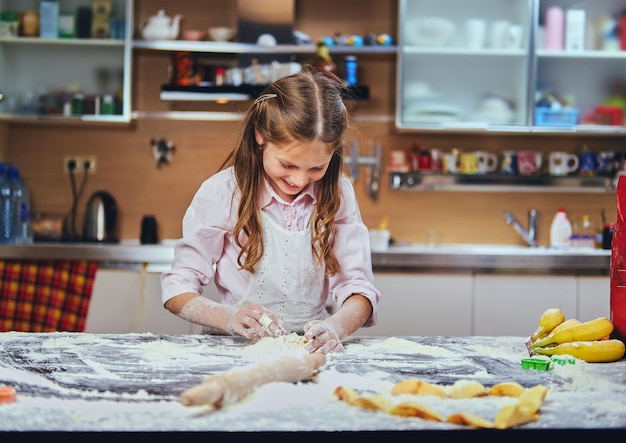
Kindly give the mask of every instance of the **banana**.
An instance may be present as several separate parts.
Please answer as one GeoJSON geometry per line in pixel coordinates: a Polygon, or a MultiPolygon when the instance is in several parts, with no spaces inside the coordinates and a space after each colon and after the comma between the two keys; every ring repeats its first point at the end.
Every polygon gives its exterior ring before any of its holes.
{"type": "Polygon", "coordinates": [[[530,343],[534,342],[538,339],[543,337],[547,335],[557,326],[561,324],[565,321],[565,317],[561,309],[557,308],[550,308],[545,310],[541,316],[538,323],[538,327],[530,338],[530,343]]]}
{"type": "Polygon", "coordinates": [[[534,353],[542,355],[569,355],[580,360],[592,363],[601,362],[613,362],[621,359],[624,355],[626,349],[624,343],[617,339],[609,339],[607,340],[585,341],[577,341],[564,343],[550,347],[540,347],[532,349],[534,353]]]}
{"type": "Polygon", "coordinates": [[[599,340],[609,335],[613,330],[613,325],[610,320],[605,317],[600,317],[593,320],[573,325],[551,333],[545,337],[538,340],[530,345],[529,349],[532,353],[533,349],[548,346],[554,344],[559,344],[577,341],[590,341],[599,340]]]}
{"type": "Polygon", "coordinates": [[[551,332],[551,333],[555,333],[566,328],[568,328],[574,325],[580,324],[581,322],[577,319],[572,318],[564,321],[560,324],[555,327],[551,332]]]}

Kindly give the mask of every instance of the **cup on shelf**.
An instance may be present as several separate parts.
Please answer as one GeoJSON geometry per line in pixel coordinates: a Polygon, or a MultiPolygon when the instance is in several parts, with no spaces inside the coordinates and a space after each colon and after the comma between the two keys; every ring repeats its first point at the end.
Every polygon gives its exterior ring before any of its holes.
{"type": "Polygon", "coordinates": [[[579,164],[578,171],[580,175],[589,176],[595,176],[600,170],[602,163],[600,159],[596,153],[591,151],[584,151],[579,154],[579,164]]]}
{"type": "Polygon", "coordinates": [[[492,153],[484,151],[476,151],[477,161],[477,174],[484,174],[493,172],[497,169],[498,165],[498,159],[496,155],[492,153]]]}
{"type": "Polygon", "coordinates": [[[476,174],[478,167],[478,158],[475,152],[462,152],[459,157],[459,172],[463,174],[476,174]]]}
{"type": "Polygon", "coordinates": [[[560,151],[556,151],[549,154],[549,171],[551,175],[566,175],[570,173],[574,172],[578,169],[579,163],[578,155],[573,154],[569,153],[560,151]]]}
{"type": "Polygon", "coordinates": [[[500,169],[503,175],[517,175],[518,171],[517,164],[517,153],[514,151],[504,151],[501,155],[501,165],[500,169]]]}
{"type": "Polygon", "coordinates": [[[601,151],[598,155],[599,160],[601,165],[598,171],[598,175],[608,176],[612,176],[615,172],[617,168],[616,163],[617,158],[616,157],[615,152],[611,151],[601,151]]]}
{"type": "Polygon", "coordinates": [[[540,172],[542,166],[543,160],[541,153],[533,151],[519,151],[517,154],[517,167],[519,175],[534,175],[540,172]]]}
{"type": "Polygon", "coordinates": [[[443,173],[454,174],[459,172],[459,157],[453,152],[447,152],[442,154],[441,163],[441,169],[443,173]]]}
{"type": "Polygon", "coordinates": [[[484,48],[486,39],[487,25],[485,20],[476,18],[471,18],[465,21],[465,46],[469,49],[475,50],[484,48]]]}

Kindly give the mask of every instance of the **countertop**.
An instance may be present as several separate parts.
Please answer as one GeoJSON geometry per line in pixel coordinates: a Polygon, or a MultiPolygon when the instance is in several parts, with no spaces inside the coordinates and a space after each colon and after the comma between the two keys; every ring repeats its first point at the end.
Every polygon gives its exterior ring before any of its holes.
{"type": "MultiPolygon", "coordinates": [[[[372,252],[372,262],[374,271],[427,272],[502,272],[550,274],[570,274],[609,275],[610,250],[594,249],[580,249],[558,250],[545,247],[532,248],[518,245],[452,244],[427,245],[421,244],[407,244],[405,245],[392,245],[386,252],[372,252]]],[[[0,246],[0,258],[9,259],[82,259],[99,261],[103,267],[117,268],[136,267],[147,264],[154,270],[164,270],[171,265],[174,255],[174,240],[167,240],[157,245],[141,245],[136,241],[129,240],[116,244],[92,243],[39,243],[23,246],[0,246]]]]}
{"type": "MultiPolygon", "coordinates": [[[[534,436],[531,431],[577,430],[581,432],[622,431],[620,441],[624,441],[626,426],[626,360],[603,364],[578,361],[564,365],[553,364],[548,371],[522,369],[521,359],[528,357],[523,337],[351,337],[344,340],[345,352],[327,355],[325,363],[313,378],[297,383],[275,382],[258,387],[246,398],[218,410],[205,406],[183,406],[179,399],[180,393],[200,383],[209,375],[257,364],[286,352],[285,343],[271,338],[252,344],[241,338],[199,335],[49,333],[5,332],[0,334],[0,384],[16,387],[17,401],[0,406],[0,438],[23,437],[24,432],[170,432],[199,432],[204,441],[216,441],[205,432],[230,434],[284,433],[295,441],[293,433],[329,432],[320,442],[334,436],[365,432],[390,432],[422,441],[413,431],[430,431],[452,437],[458,432],[478,433],[482,442],[488,437],[507,440],[514,431],[525,431],[526,438],[534,436]],[[549,389],[537,420],[509,430],[483,430],[462,425],[396,416],[357,408],[337,399],[332,392],[339,386],[352,389],[363,396],[375,393],[385,394],[398,381],[411,378],[445,386],[460,382],[476,381],[488,388],[501,382],[514,381],[527,388],[542,384],[549,389]]],[[[440,399],[430,396],[419,400],[444,416],[457,412],[473,412],[491,421],[503,405],[516,401],[512,398],[490,396],[464,400],[440,399]]]]}

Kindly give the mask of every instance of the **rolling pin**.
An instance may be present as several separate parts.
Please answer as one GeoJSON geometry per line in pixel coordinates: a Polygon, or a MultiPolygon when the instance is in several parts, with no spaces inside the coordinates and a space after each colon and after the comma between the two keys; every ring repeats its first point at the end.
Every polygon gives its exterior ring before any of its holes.
{"type": "Polygon", "coordinates": [[[219,408],[234,403],[248,395],[256,388],[271,382],[290,382],[294,383],[310,377],[314,374],[316,370],[325,364],[326,358],[324,354],[318,353],[309,354],[304,352],[302,356],[286,355],[273,360],[253,365],[237,370],[230,370],[206,377],[201,384],[195,386],[183,392],[180,396],[181,403],[186,406],[209,405],[219,408]]]}

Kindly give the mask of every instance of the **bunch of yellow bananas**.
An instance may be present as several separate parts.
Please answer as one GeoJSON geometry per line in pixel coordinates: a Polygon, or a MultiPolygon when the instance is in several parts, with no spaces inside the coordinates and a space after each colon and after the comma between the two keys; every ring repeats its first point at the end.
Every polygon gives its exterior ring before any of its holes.
{"type": "Polygon", "coordinates": [[[557,308],[550,308],[545,311],[540,318],[538,327],[526,343],[530,355],[568,355],[587,362],[611,362],[619,360],[624,356],[626,349],[624,344],[621,340],[608,338],[613,330],[613,325],[610,320],[605,317],[601,317],[585,322],[574,319],[566,320],[561,310],[557,308]]]}

